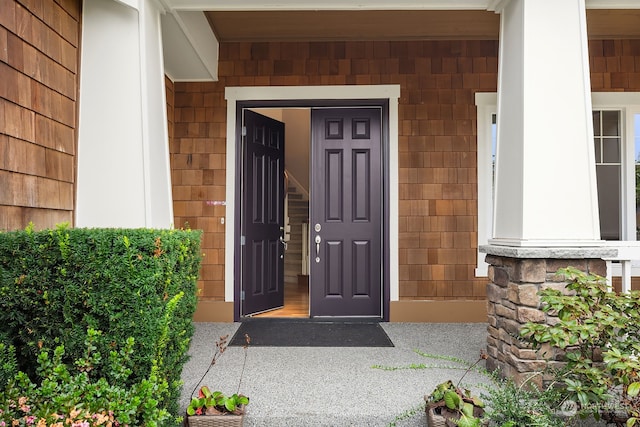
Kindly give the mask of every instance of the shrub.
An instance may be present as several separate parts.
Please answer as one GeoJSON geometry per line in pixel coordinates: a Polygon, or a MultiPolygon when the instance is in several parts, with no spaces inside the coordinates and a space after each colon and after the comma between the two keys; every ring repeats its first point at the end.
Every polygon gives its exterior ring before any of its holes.
{"type": "MultiPolygon", "coordinates": [[[[105,331],[95,343],[98,352],[105,354],[132,336],[135,342],[128,368],[134,371],[123,385],[135,384],[151,374],[154,359],[159,360],[158,375],[168,381],[169,392],[162,405],[177,414],[180,389],[180,376],[189,342],[193,332],[192,319],[196,304],[196,283],[200,261],[200,232],[188,230],[114,229],[70,229],[60,225],[57,229],[35,232],[31,226],[23,231],[0,233],[0,334],[9,337],[18,357],[19,369],[27,373],[33,381],[39,381],[35,362],[42,346],[52,348],[61,343],[65,346],[64,362],[77,361],[84,353],[86,328],[105,331]],[[175,296],[183,294],[181,301],[169,312],[167,308],[175,296]],[[167,333],[163,335],[163,318],[169,314],[167,333]]],[[[103,377],[110,381],[115,380],[103,360],[88,373],[92,379],[103,377]]]]}
{"type": "Polygon", "coordinates": [[[539,292],[544,311],[558,316],[555,324],[541,324],[527,323],[521,330],[522,336],[538,348],[545,344],[551,345],[560,356],[565,366],[556,373],[558,381],[563,384],[571,399],[578,403],[583,410],[592,412],[597,416],[604,415],[614,422],[622,409],[628,426],[633,426],[640,418],[640,363],[638,359],[640,348],[637,339],[640,333],[640,294],[636,292],[619,295],[609,291],[604,278],[594,275],[589,275],[574,268],[568,268],[557,271],[568,279],[567,289],[573,293],[568,296],[557,290],[549,289],[539,292]]]}
{"type": "Polygon", "coordinates": [[[168,388],[166,380],[158,376],[158,366],[155,362],[148,378],[142,379],[128,386],[123,385],[131,374],[131,370],[127,366],[133,351],[134,342],[133,338],[128,338],[122,348],[111,350],[106,370],[115,381],[110,382],[104,377],[95,379],[89,372],[103,359],[95,346],[101,334],[98,330],[88,329],[85,342],[85,354],[69,366],[62,361],[66,350],[63,345],[58,345],[52,353],[43,349],[38,356],[38,371],[42,379],[40,385],[36,384],[23,372],[16,373],[4,390],[0,390],[0,425],[16,426],[79,426],[90,427],[102,425],[109,426],[157,426],[169,417],[168,412],[159,405],[168,388]]]}
{"type": "Polygon", "coordinates": [[[486,386],[481,396],[487,404],[485,411],[485,420],[490,421],[491,425],[505,427],[532,426],[541,427],[564,427],[568,421],[560,416],[564,397],[561,391],[551,386],[541,390],[529,381],[517,385],[512,378],[501,378],[495,372],[492,376],[492,383],[486,386]]]}

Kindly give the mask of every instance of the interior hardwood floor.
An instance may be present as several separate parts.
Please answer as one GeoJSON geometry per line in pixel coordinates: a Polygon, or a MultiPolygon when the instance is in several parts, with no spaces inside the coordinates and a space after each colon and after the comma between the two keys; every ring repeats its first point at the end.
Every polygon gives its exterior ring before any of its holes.
{"type": "Polygon", "coordinates": [[[285,300],[283,308],[270,311],[252,316],[255,317],[277,317],[300,318],[305,318],[309,317],[309,289],[307,283],[285,283],[285,300]]]}

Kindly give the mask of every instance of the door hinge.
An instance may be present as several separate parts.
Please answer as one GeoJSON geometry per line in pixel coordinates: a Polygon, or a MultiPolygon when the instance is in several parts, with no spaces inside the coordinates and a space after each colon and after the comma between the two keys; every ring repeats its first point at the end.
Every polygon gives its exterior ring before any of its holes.
{"type": "Polygon", "coordinates": [[[247,135],[247,130],[246,126],[242,126],[241,131],[241,136],[243,136],[243,137],[247,135]]]}
{"type": "Polygon", "coordinates": [[[241,236],[240,237],[240,245],[243,246],[246,244],[246,240],[244,235],[243,235],[241,236]]]}
{"type": "Polygon", "coordinates": [[[241,297],[241,301],[244,301],[245,299],[245,292],[243,289],[241,292],[240,299],[241,297]]]}

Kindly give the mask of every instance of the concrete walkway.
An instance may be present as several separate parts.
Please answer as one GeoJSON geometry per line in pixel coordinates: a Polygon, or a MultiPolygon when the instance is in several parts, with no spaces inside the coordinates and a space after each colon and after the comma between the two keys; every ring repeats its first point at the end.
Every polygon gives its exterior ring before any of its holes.
{"type": "MultiPolygon", "coordinates": [[[[382,323],[383,327],[395,345],[391,348],[250,347],[240,392],[251,398],[244,426],[316,426],[320,427],[355,426],[386,426],[400,415],[422,403],[424,395],[430,393],[436,385],[448,379],[458,381],[463,371],[439,369],[415,369],[388,371],[372,368],[373,365],[402,366],[413,364],[451,364],[417,355],[414,349],[431,354],[455,357],[474,362],[485,347],[486,337],[486,324],[434,324],[382,323]]],[[[184,412],[190,399],[190,394],[210,363],[218,337],[229,333],[229,340],[238,327],[238,323],[197,323],[190,351],[191,358],[183,370],[184,387],[180,406],[184,412]]],[[[212,368],[201,384],[231,394],[237,391],[243,356],[242,347],[229,347],[212,368]]],[[[413,416],[397,422],[397,426],[426,426],[426,416],[420,411],[413,416]]],[[[468,385],[486,383],[487,379],[478,373],[469,373],[463,381],[468,385]]]]}
{"type": "MultiPolygon", "coordinates": [[[[414,324],[382,323],[383,327],[396,347],[391,348],[249,347],[247,363],[240,391],[251,398],[245,426],[386,426],[398,415],[420,404],[425,394],[430,392],[437,384],[451,378],[455,380],[461,375],[461,371],[446,371],[438,369],[386,371],[373,369],[372,365],[400,366],[423,363],[427,364],[440,363],[436,360],[427,359],[415,353],[414,349],[433,354],[452,356],[475,362],[485,345],[486,324],[414,324]]],[[[191,392],[211,361],[217,337],[227,334],[232,335],[240,324],[222,323],[197,323],[190,351],[191,358],[183,370],[184,390],[181,406],[186,409],[191,392]]],[[[230,346],[209,373],[202,383],[212,389],[230,393],[236,392],[243,358],[243,348],[230,346]]],[[[426,418],[422,412],[398,425],[407,426],[426,426],[426,418]]],[[[473,383],[487,380],[478,374],[468,374],[464,382],[473,383]]]]}

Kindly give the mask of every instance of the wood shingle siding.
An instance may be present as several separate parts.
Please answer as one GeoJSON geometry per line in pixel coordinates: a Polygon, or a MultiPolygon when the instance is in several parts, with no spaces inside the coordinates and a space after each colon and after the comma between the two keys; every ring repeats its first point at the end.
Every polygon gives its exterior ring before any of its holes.
{"type": "MultiPolygon", "coordinates": [[[[399,109],[399,246],[400,300],[484,299],[487,278],[475,278],[477,238],[477,199],[476,116],[474,93],[497,91],[498,41],[365,41],[359,42],[247,42],[221,43],[220,50],[219,82],[209,83],[175,83],[175,132],[171,147],[175,223],[178,227],[187,220],[191,227],[204,228],[205,265],[202,276],[203,297],[215,300],[224,299],[224,228],[212,218],[232,214],[218,206],[207,206],[204,200],[224,200],[226,104],[223,91],[228,86],[401,84],[401,95],[399,109]]],[[[592,90],[597,91],[640,91],[640,40],[591,40],[590,47],[592,90]]]]}
{"type": "Polygon", "coordinates": [[[399,112],[399,205],[400,299],[484,299],[486,279],[474,277],[477,241],[476,222],[476,115],[474,101],[475,91],[496,91],[498,42],[494,41],[449,41],[413,42],[377,41],[373,42],[335,42],[221,43],[220,49],[219,83],[175,83],[175,133],[171,151],[175,221],[177,227],[188,221],[190,227],[205,228],[204,244],[205,254],[201,285],[203,297],[218,300],[224,299],[224,228],[213,217],[233,214],[230,207],[207,206],[204,200],[224,200],[226,117],[224,90],[226,86],[393,84],[401,85],[399,112]]]}
{"type": "Polygon", "coordinates": [[[75,183],[78,71],[81,5],[80,0],[28,1],[3,0],[0,11],[0,229],[7,230],[22,228],[32,221],[36,228],[51,227],[60,222],[73,222],[75,183]]]}

